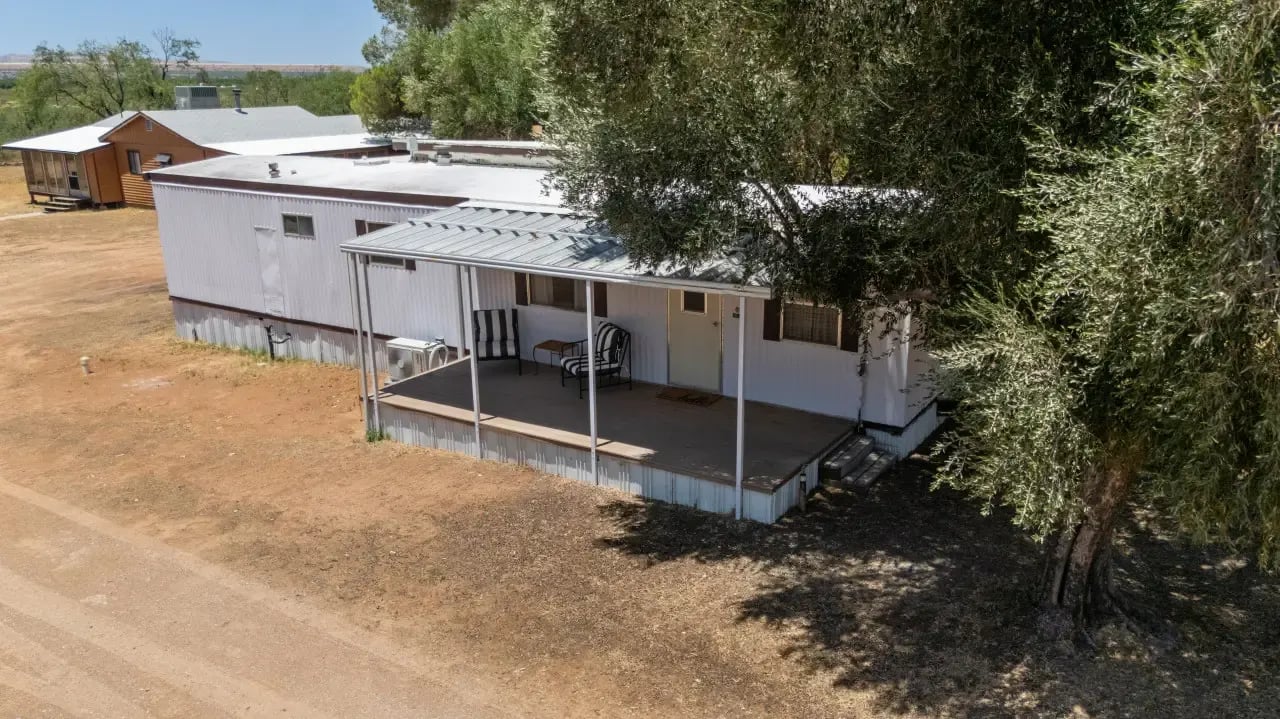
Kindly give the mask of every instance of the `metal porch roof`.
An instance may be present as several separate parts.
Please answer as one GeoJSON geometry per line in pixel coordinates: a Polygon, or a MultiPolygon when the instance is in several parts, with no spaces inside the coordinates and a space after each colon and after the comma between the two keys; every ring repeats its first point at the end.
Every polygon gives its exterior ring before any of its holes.
{"type": "Polygon", "coordinates": [[[467,203],[355,238],[341,245],[342,252],[397,257],[581,279],[674,288],[684,288],[765,297],[771,295],[769,287],[753,282],[742,285],[738,263],[726,258],[694,267],[642,267],[631,261],[621,240],[595,219],[550,206],[467,203]]]}

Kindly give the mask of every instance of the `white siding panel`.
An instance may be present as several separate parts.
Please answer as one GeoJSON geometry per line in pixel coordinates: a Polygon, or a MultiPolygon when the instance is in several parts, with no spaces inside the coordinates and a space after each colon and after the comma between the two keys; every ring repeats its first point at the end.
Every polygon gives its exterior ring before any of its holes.
{"type": "MultiPolygon", "coordinates": [[[[171,296],[238,308],[252,313],[265,311],[255,226],[275,228],[278,242],[286,318],[339,327],[351,327],[348,259],[337,247],[355,235],[355,221],[398,222],[430,213],[431,208],[388,205],[339,199],[304,198],[156,184],[155,190],[161,241],[171,296]],[[317,236],[313,239],[284,236],[281,213],[311,215],[317,236]]],[[[456,273],[452,267],[430,263],[418,263],[415,271],[372,264],[369,269],[375,333],[426,339],[442,336],[453,346],[460,341],[456,309],[456,273]]]]}
{"type": "Polygon", "coordinates": [[[156,184],[154,188],[161,245],[170,294],[211,303],[231,306],[254,312],[264,310],[257,241],[254,231],[253,204],[242,197],[215,190],[175,187],[156,184]]]}
{"type": "MultiPolygon", "coordinates": [[[[632,365],[635,379],[660,384],[667,383],[666,355],[666,291],[659,289],[609,283],[607,290],[608,318],[598,318],[597,324],[609,320],[632,333],[632,365]]],[[[477,269],[476,276],[480,307],[486,309],[518,309],[520,321],[521,349],[523,357],[532,359],[532,346],[549,339],[575,341],[585,338],[587,333],[585,313],[534,305],[516,307],[514,273],[506,270],[477,269]]],[[[541,353],[539,360],[546,362],[548,357],[541,353]]]]}
{"type": "Polygon", "coordinates": [[[618,284],[610,284],[607,290],[609,320],[632,333],[632,360],[635,379],[658,384],[668,383],[667,358],[667,290],[618,284]]]}
{"type": "MultiPolygon", "coordinates": [[[[747,399],[839,417],[856,418],[861,397],[861,383],[858,374],[858,354],[809,343],[785,340],[777,342],[763,340],[764,300],[749,299],[747,306],[746,351],[745,355],[746,375],[745,382],[747,399]]],[[[724,331],[723,395],[736,397],[738,320],[732,316],[738,301],[735,297],[725,295],[722,305],[722,324],[724,331]]],[[[881,421],[868,416],[863,417],[868,420],[881,421]]]]}

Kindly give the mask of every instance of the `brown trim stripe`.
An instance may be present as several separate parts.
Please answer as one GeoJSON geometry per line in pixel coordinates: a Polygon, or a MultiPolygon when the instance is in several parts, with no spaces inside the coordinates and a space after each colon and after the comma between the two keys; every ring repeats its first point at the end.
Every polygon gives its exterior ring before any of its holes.
{"type": "Polygon", "coordinates": [[[327,198],[352,199],[416,206],[445,207],[456,205],[468,201],[468,197],[417,194],[413,193],[312,186],[220,178],[197,177],[172,174],[154,175],[149,172],[144,176],[153,183],[255,191],[277,194],[282,193],[327,198]]]}

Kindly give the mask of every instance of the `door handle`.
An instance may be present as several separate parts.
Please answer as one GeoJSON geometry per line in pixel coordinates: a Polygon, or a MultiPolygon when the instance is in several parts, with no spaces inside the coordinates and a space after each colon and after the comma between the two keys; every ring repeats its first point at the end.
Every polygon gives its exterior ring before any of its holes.
{"type": "Polygon", "coordinates": [[[720,326],[720,322],[718,321],[714,321],[712,322],[713,326],[719,327],[720,326]]]}

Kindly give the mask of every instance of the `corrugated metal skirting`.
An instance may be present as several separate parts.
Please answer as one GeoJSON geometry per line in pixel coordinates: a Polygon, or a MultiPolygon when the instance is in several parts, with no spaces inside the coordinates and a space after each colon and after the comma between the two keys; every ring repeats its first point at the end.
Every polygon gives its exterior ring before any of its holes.
{"type": "MultiPolygon", "coordinates": [[[[273,347],[276,357],[352,366],[358,365],[354,332],[327,329],[306,325],[270,320],[263,321],[256,317],[243,313],[173,300],[172,304],[177,336],[183,339],[250,351],[266,352],[268,348],[266,326],[270,323],[272,334],[278,338],[290,335],[288,340],[273,347]]],[[[380,340],[374,343],[379,367],[386,368],[385,343],[380,340]]]]}

